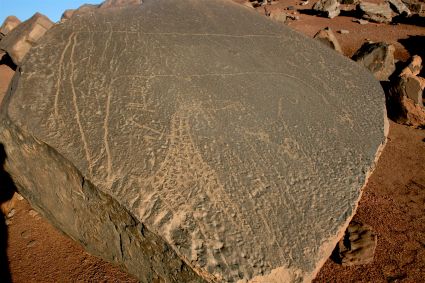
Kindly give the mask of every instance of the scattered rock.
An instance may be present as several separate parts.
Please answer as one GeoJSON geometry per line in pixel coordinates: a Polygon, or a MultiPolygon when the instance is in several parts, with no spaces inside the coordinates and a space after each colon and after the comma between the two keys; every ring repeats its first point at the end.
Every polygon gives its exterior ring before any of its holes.
{"type": "Polygon", "coordinates": [[[285,9],[287,10],[291,10],[289,11],[295,10],[295,7],[293,6],[289,6],[285,9]]]}
{"type": "Polygon", "coordinates": [[[385,81],[389,79],[389,77],[395,70],[394,53],[395,49],[393,45],[382,42],[376,43],[367,42],[362,45],[358,51],[353,55],[352,59],[358,63],[362,65],[371,71],[377,80],[381,81],[385,81]]]}
{"type": "Polygon", "coordinates": [[[36,245],[37,241],[33,240],[30,240],[27,245],[27,247],[32,247],[36,245]]]}
{"type": "Polygon", "coordinates": [[[38,216],[38,212],[37,212],[34,210],[29,210],[29,215],[33,217],[34,217],[38,216]]]}
{"type": "Polygon", "coordinates": [[[390,8],[394,10],[393,11],[402,16],[410,16],[411,14],[411,12],[407,6],[400,0],[387,0],[390,5],[390,8]]]}
{"type": "Polygon", "coordinates": [[[339,30],[338,33],[343,34],[349,34],[350,33],[349,30],[347,30],[341,29],[343,30],[339,30]]]}
{"type": "Polygon", "coordinates": [[[23,59],[32,46],[45,34],[45,32],[53,26],[53,22],[52,22],[45,16],[39,13],[35,13],[32,17],[15,28],[6,36],[0,41],[0,49],[8,53],[14,64],[19,65],[21,64],[23,59]]]}
{"type": "Polygon", "coordinates": [[[27,230],[24,231],[20,233],[22,234],[20,234],[22,238],[26,239],[30,237],[30,232],[27,230]]]}
{"type": "Polygon", "coordinates": [[[361,19],[354,19],[351,21],[356,22],[362,25],[365,25],[369,23],[369,21],[361,19]]]}
{"type": "Polygon", "coordinates": [[[357,10],[361,13],[363,18],[373,22],[382,23],[389,23],[392,21],[393,13],[388,3],[389,2],[387,2],[383,4],[378,4],[366,2],[361,2],[361,3],[357,5],[357,10]]]}
{"type": "Polygon", "coordinates": [[[12,224],[12,220],[10,219],[6,219],[5,222],[6,226],[10,226],[12,224]]]}
{"type": "Polygon", "coordinates": [[[363,224],[356,222],[351,222],[348,227],[343,238],[342,238],[338,244],[339,256],[342,265],[347,266],[358,265],[371,263],[373,260],[375,251],[377,244],[377,236],[369,225],[363,224]]]}
{"type": "Polygon", "coordinates": [[[309,4],[309,1],[307,0],[306,1],[302,1],[300,4],[301,6],[305,6],[309,4]]]}
{"type": "Polygon", "coordinates": [[[24,199],[20,194],[16,193],[15,194],[17,195],[17,199],[20,201],[24,200],[24,199]]]}
{"type": "Polygon", "coordinates": [[[317,33],[314,36],[314,38],[318,40],[327,46],[333,49],[342,54],[343,53],[340,45],[332,30],[328,27],[321,30],[317,33]]]}
{"type": "Polygon", "coordinates": [[[312,9],[316,11],[321,15],[325,16],[329,18],[333,18],[339,15],[340,14],[340,10],[339,6],[340,6],[339,2],[336,0],[320,0],[314,4],[312,9]]]}
{"type": "Polygon", "coordinates": [[[12,209],[11,209],[7,215],[7,218],[12,218],[16,213],[16,209],[14,208],[12,209]]]}
{"type": "Polygon", "coordinates": [[[399,76],[418,76],[420,73],[422,69],[422,60],[420,56],[416,55],[415,55],[413,56],[412,56],[411,60],[408,66],[404,68],[401,72],[399,76]]]}
{"type": "Polygon", "coordinates": [[[11,31],[21,23],[21,22],[17,17],[13,16],[8,16],[4,21],[1,27],[0,28],[0,40],[11,31]]]}
{"type": "MultiPolygon", "coordinates": [[[[406,89],[406,79],[407,78],[403,77],[396,81],[389,91],[387,98],[387,107],[388,117],[395,122],[419,128],[425,127],[425,111],[423,106],[416,104],[414,100],[409,98],[405,93],[410,91],[406,89]]],[[[417,85],[412,88],[416,89],[417,85]]]]}
{"type": "Polygon", "coordinates": [[[287,14],[287,19],[295,21],[295,20],[299,20],[300,19],[299,16],[292,14],[287,14]]]}
{"type": "Polygon", "coordinates": [[[289,15],[283,12],[273,12],[270,14],[270,18],[282,23],[285,23],[287,19],[288,16],[289,15]]]}
{"type": "Polygon", "coordinates": [[[409,125],[416,127],[425,127],[424,88],[425,90],[425,79],[418,76],[422,68],[422,58],[416,55],[411,58],[409,65],[403,69],[398,78],[392,84],[387,96],[387,108],[388,116],[394,121],[398,123],[409,125]]]}

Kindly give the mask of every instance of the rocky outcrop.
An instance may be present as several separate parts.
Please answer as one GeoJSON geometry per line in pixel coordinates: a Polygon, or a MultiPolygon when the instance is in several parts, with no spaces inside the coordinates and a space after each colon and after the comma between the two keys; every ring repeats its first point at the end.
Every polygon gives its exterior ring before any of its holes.
{"type": "Polygon", "coordinates": [[[4,21],[0,28],[0,40],[11,31],[21,23],[21,22],[17,17],[13,16],[8,16],[4,21]]]}
{"type": "Polygon", "coordinates": [[[327,46],[333,49],[342,54],[343,53],[340,45],[337,39],[331,29],[327,27],[321,30],[314,35],[314,38],[318,40],[327,46]]]}
{"type": "Polygon", "coordinates": [[[329,18],[333,18],[339,15],[340,13],[339,2],[336,0],[320,0],[314,4],[312,8],[314,10],[318,12],[319,14],[329,18]]]}
{"type": "Polygon", "coordinates": [[[0,122],[0,142],[4,144],[7,155],[6,168],[24,196],[48,219],[92,253],[122,265],[143,282],[232,282],[253,280],[257,282],[289,282],[310,281],[335,247],[355,209],[368,170],[375,160],[375,154],[384,139],[382,89],[367,71],[318,43],[237,4],[221,0],[145,0],[143,5],[118,9],[97,10],[53,27],[33,49],[23,63],[3,104],[0,122]],[[262,54],[271,49],[273,56],[252,56],[262,54]]]}
{"type": "Polygon", "coordinates": [[[372,262],[374,257],[375,251],[377,244],[377,236],[369,225],[364,224],[356,222],[351,222],[346,231],[344,236],[338,244],[338,252],[339,260],[343,266],[347,266],[368,264],[372,262]]]}
{"type": "Polygon", "coordinates": [[[382,4],[378,4],[366,2],[361,2],[361,3],[357,5],[357,9],[364,19],[366,19],[373,22],[382,23],[389,23],[392,21],[393,13],[388,2],[386,2],[382,4]]]}
{"type": "Polygon", "coordinates": [[[372,72],[376,79],[380,81],[384,81],[388,80],[390,76],[395,70],[394,53],[395,49],[393,45],[382,42],[378,43],[367,42],[361,46],[359,50],[353,55],[352,59],[358,63],[362,65],[372,72]]]}
{"type": "Polygon", "coordinates": [[[45,33],[49,29],[53,26],[53,22],[52,22],[45,16],[39,13],[35,13],[32,17],[15,28],[3,38],[0,42],[0,50],[7,52],[10,57],[16,65],[20,65],[23,59],[28,52],[31,48],[45,33]]]}

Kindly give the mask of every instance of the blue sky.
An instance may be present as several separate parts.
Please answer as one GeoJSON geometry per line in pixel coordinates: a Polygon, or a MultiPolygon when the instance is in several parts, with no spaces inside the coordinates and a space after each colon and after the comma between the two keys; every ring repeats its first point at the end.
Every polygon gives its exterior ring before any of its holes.
{"type": "Polygon", "coordinates": [[[39,12],[45,15],[49,18],[54,22],[59,20],[64,10],[68,9],[77,8],[85,3],[92,4],[98,4],[104,0],[36,0],[0,0],[0,26],[6,17],[10,15],[14,15],[23,21],[31,17],[35,12],[39,12]]]}

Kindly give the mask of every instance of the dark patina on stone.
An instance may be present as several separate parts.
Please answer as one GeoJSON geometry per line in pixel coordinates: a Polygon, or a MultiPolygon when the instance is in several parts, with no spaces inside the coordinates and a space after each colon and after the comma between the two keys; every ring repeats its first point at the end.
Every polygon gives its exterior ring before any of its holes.
{"type": "Polygon", "coordinates": [[[88,15],[80,15],[52,28],[27,56],[2,107],[3,115],[0,126],[0,140],[5,146],[8,157],[6,167],[25,196],[53,223],[93,253],[123,265],[143,282],[162,280],[169,282],[214,281],[235,282],[288,282],[309,281],[329,256],[352,216],[368,171],[384,138],[383,119],[384,96],[378,83],[368,71],[324,46],[266,18],[247,8],[223,0],[146,0],[141,6],[97,11],[88,15]]]}

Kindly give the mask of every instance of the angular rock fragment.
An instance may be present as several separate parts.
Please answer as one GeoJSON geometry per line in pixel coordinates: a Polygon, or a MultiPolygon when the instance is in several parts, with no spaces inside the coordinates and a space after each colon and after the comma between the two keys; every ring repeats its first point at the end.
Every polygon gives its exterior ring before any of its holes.
{"type": "Polygon", "coordinates": [[[327,46],[333,49],[342,54],[343,53],[340,45],[334,34],[330,28],[328,27],[321,30],[317,33],[314,36],[314,38],[318,40],[327,46]]]}
{"type": "Polygon", "coordinates": [[[367,264],[371,263],[373,260],[375,251],[377,244],[377,237],[370,226],[368,225],[356,222],[352,222],[348,227],[343,238],[342,238],[338,244],[339,257],[340,261],[343,266],[347,266],[367,264]]]}
{"type": "Polygon", "coordinates": [[[422,69],[422,59],[420,56],[416,55],[412,56],[412,57],[408,66],[404,68],[399,76],[401,77],[404,76],[418,76],[420,73],[422,69]]]}
{"type": "Polygon", "coordinates": [[[357,10],[361,13],[363,18],[373,22],[382,23],[389,23],[392,21],[393,13],[387,1],[383,4],[378,4],[366,2],[361,2],[361,3],[357,5],[357,10]]]}
{"type": "Polygon", "coordinates": [[[120,264],[143,282],[237,282],[241,280],[256,282],[291,282],[310,281],[332,251],[353,213],[368,171],[376,158],[375,154],[384,139],[382,88],[365,69],[316,42],[237,4],[220,0],[146,0],[142,5],[119,9],[99,9],[53,27],[31,51],[14,80],[12,88],[2,105],[3,113],[0,120],[0,142],[4,144],[7,155],[6,168],[24,195],[53,223],[92,253],[120,264]],[[266,49],[269,56],[260,56],[266,49]]]}
{"type": "Polygon", "coordinates": [[[32,17],[15,28],[5,37],[0,41],[0,49],[8,53],[10,57],[16,65],[20,65],[23,59],[32,46],[45,34],[45,32],[53,26],[53,22],[52,22],[45,16],[39,13],[35,13],[32,17]]]}
{"type": "Polygon", "coordinates": [[[312,8],[320,14],[329,18],[333,18],[339,15],[340,14],[340,10],[339,6],[340,6],[339,2],[336,0],[320,0],[314,4],[312,8]]]}
{"type": "Polygon", "coordinates": [[[353,56],[352,59],[358,63],[362,65],[372,72],[376,79],[380,81],[385,81],[389,79],[389,77],[395,70],[394,53],[395,49],[393,45],[382,42],[377,43],[365,42],[360,48],[353,56]]]}
{"type": "Polygon", "coordinates": [[[4,21],[1,27],[0,28],[0,40],[11,31],[21,23],[21,22],[17,17],[13,16],[8,16],[4,21]]]}
{"type": "Polygon", "coordinates": [[[394,10],[393,11],[400,15],[405,16],[410,16],[411,14],[411,13],[408,7],[400,0],[388,0],[389,5],[390,3],[390,8],[394,10]]]}

